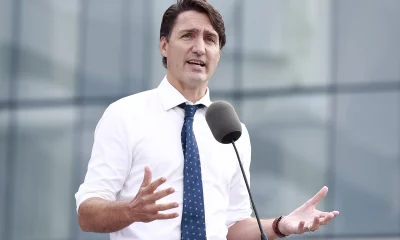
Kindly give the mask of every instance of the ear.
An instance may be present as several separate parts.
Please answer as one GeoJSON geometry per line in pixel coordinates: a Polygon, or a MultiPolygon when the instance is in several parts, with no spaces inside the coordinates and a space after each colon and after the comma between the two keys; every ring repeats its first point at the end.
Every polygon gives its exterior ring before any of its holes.
{"type": "Polygon", "coordinates": [[[168,42],[167,41],[166,37],[162,36],[164,37],[161,37],[160,42],[160,52],[163,57],[167,57],[168,42]]]}

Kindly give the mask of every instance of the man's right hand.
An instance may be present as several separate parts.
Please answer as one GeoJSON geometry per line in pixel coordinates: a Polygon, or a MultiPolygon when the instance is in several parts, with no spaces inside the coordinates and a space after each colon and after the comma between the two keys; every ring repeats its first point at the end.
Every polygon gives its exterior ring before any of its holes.
{"type": "Polygon", "coordinates": [[[170,219],[178,217],[179,213],[161,213],[163,211],[175,208],[179,206],[177,202],[167,203],[155,203],[159,200],[173,193],[175,189],[171,188],[155,192],[159,186],[166,182],[166,178],[160,178],[152,182],[152,174],[149,167],[145,167],[143,182],[137,194],[132,200],[110,201],[95,197],[86,200],[79,206],[78,216],[79,224],[82,230],[88,232],[108,233],[118,231],[126,227],[135,222],[149,222],[161,219],[170,219]]]}
{"type": "Polygon", "coordinates": [[[146,165],[144,172],[144,178],[141,186],[136,196],[128,204],[128,217],[134,222],[150,222],[155,220],[164,219],[170,219],[178,217],[180,215],[177,213],[160,213],[160,212],[178,207],[180,205],[176,202],[166,203],[157,203],[155,202],[175,192],[173,188],[166,189],[155,192],[157,188],[161,185],[166,182],[166,178],[162,177],[152,182],[152,173],[150,168],[146,165]]]}

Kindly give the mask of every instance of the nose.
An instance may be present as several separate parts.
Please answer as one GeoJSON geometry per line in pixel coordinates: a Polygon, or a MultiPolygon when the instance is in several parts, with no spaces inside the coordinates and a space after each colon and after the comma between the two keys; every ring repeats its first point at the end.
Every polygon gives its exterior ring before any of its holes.
{"type": "Polygon", "coordinates": [[[193,52],[199,55],[200,56],[205,54],[205,44],[203,39],[201,38],[197,38],[196,41],[194,41],[192,49],[192,53],[193,52]]]}

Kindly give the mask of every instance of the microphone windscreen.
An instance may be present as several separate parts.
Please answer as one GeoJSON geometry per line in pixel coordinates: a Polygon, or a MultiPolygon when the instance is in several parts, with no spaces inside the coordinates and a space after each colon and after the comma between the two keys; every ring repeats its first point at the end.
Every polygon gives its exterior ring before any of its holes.
{"type": "Polygon", "coordinates": [[[206,120],[213,135],[216,140],[221,143],[226,144],[232,143],[232,141],[237,141],[240,137],[242,133],[242,128],[241,123],[238,117],[236,112],[231,104],[225,101],[216,101],[209,106],[206,112],[206,120]]]}

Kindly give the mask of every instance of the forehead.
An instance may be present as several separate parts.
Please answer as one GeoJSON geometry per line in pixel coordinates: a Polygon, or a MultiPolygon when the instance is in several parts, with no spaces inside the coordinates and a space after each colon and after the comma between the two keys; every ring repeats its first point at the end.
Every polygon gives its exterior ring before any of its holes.
{"type": "Polygon", "coordinates": [[[209,18],[205,13],[201,13],[196,11],[185,11],[178,16],[176,20],[175,25],[172,31],[173,32],[178,32],[187,29],[197,29],[201,31],[205,31],[212,32],[216,34],[218,34],[217,33],[213,27],[209,18]]]}

